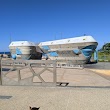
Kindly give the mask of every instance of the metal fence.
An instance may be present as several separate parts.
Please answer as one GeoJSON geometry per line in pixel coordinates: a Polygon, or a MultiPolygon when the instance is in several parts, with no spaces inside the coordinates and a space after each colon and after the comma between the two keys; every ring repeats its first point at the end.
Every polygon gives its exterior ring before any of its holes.
{"type": "Polygon", "coordinates": [[[49,61],[45,60],[47,61],[37,60],[2,60],[0,61],[1,63],[1,68],[0,77],[0,81],[1,85],[35,85],[46,86],[44,85],[51,86],[56,86],[57,79],[56,70],[56,61],[51,61],[51,60],[49,61]],[[49,81],[44,80],[46,79],[46,75],[44,74],[48,74],[52,77],[51,81],[49,77],[49,81]],[[52,69],[51,67],[52,65],[52,69]]]}

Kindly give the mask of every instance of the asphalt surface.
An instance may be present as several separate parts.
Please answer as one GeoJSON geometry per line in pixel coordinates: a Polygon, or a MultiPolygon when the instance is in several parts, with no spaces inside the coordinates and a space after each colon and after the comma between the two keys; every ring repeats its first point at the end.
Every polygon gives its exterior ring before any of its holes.
{"type": "Polygon", "coordinates": [[[95,64],[87,64],[84,66],[85,68],[94,69],[99,69],[110,70],[110,62],[99,62],[95,64]]]}

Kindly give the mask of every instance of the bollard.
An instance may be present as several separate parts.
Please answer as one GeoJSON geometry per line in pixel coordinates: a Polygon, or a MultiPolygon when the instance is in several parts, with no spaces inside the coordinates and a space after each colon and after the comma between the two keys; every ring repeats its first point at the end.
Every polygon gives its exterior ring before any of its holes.
{"type": "Polygon", "coordinates": [[[1,71],[2,67],[1,66],[1,62],[2,58],[0,56],[0,85],[2,85],[2,78],[1,71]]]}

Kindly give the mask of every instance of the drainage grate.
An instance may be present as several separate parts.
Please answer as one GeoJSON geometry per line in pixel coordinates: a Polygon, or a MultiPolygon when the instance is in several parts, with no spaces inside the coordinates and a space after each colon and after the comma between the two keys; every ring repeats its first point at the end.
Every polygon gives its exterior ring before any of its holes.
{"type": "Polygon", "coordinates": [[[12,98],[12,96],[0,96],[0,99],[8,99],[12,98]]]}

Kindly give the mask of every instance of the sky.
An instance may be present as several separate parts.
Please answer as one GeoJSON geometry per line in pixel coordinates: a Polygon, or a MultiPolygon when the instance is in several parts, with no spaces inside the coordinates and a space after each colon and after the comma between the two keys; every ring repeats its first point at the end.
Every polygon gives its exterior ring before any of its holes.
{"type": "Polygon", "coordinates": [[[0,39],[1,37],[0,44],[0,51],[8,51],[9,47],[10,41],[31,41],[37,43],[45,41],[68,38],[77,37],[84,35],[84,34],[93,36],[94,38],[98,43],[98,49],[100,49],[104,43],[110,42],[110,0],[0,0],[0,39]]]}

